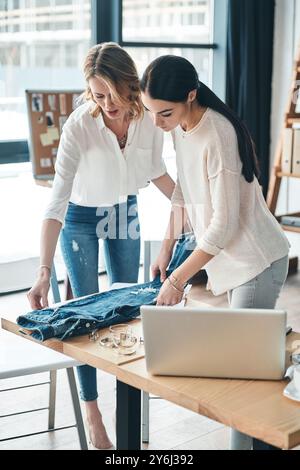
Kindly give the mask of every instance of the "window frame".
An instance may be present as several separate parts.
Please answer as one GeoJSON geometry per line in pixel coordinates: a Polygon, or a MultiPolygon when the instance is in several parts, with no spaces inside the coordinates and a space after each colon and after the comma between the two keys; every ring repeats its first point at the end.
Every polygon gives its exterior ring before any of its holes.
{"type": "MultiPolygon", "coordinates": [[[[226,78],[226,41],[228,0],[213,0],[212,8],[213,12],[213,42],[200,44],[190,43],[146,42],[139,42],[123,41],[122,34],[122,0],[91,0],[91,44],[95,44],[108,41],[114,41],[125,47],[146,48],[144,47],[195,49],[204,49],[209,50],[213,53],[212,72],[212,87],[215,92],[221,99],[225,100],[226,78]]],[[[28,144],[28,140],[0,141],[0,164],[26,162],[30,161],[28,144]]]]}

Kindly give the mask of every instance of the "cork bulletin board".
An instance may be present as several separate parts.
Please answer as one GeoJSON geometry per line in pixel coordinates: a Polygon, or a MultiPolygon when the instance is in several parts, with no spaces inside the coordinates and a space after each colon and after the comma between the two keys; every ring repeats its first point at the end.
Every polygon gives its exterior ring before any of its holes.
{"type": "Polygon", "coordinates": [[[46,180],[53,179],[55,172],[54,167],[62,128],[68,117],[78,105],[78,99],[83,90],[51,90],[47,91],[43,90],[26,90],[26,99],[30,133],[29,147],[34,176],[37,179],[42,179],[46,180]]]}

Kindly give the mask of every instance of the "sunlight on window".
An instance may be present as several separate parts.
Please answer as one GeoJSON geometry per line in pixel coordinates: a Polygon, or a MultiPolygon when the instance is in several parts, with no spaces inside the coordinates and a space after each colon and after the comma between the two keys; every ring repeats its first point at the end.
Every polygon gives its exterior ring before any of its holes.
{"type": "Polygon", "coordinates": [[[212,0],[191,0],[187,1],[165,0],[123,0],[123,41],[154,42],[191,43],[199,44],[210,42],[212,33],[212,0]]]}

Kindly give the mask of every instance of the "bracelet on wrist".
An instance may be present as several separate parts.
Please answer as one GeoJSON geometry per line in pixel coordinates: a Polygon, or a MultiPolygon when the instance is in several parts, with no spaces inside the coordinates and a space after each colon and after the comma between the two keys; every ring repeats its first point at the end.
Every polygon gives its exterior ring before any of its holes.
{"type": "Polygon", "coordinates": [[[46,268],[49,272],[50,275],[51,273],[51,267],[50,267],[47,265],[40,265],[37,270],[39,273],[42,268],[46,268]]]}
{"type": "Polygon", "coordinates": [[[186,288],[187,283],[180,283],[180,281],[175,277],[173,273],[171,273],[169,277],[170,277],[173,284],[178,288],[184,290],[185,286],[186,288]]]}
{"type": "Polygon", "coordinates": [[[178,292],[180,292],[182,295],[184,292],[184,288],[183,290],[178,288],[179,287],[176,287],[175,283],[174,285],[170,278],[169,276],[167,279],[171,287],[178,292]]]}

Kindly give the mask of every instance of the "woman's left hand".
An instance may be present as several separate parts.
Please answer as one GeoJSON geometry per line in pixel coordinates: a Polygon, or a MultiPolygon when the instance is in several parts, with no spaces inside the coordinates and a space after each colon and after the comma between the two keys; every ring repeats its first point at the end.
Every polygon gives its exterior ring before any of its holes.
{"type": "Polygon", "coordinates": [[[168,280],[169,279],[166,279],[161,288],[158,295],[156,304],[157,306],[166,305],[175,305],[180,302],[181,302],[182,298],[183,298],[184,292],[180,292],[175,290],[171,285],[168,280]]]}

